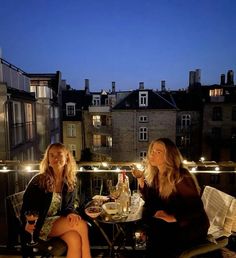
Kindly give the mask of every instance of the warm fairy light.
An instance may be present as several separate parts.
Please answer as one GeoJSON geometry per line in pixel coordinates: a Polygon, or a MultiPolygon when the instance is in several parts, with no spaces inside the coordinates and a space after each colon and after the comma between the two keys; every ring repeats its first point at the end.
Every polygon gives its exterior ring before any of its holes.
{"type": "Polygon", "coordinates": [[[205,160],[204,156],[203,158],[202,156],[200,159],[201,162],[204,162],[205,160]]]}
{"type": "Polygon", "coordinates": [[[108,167],[108,163],[106,162],[102,162],[102,166],[107,168],[108,167]]]}
{"type": "Polygon", "coordinates": [[[30,166],[26,166],[25,169],[28,173],[29,172],[31,171],[31,167],[30,166]]]}

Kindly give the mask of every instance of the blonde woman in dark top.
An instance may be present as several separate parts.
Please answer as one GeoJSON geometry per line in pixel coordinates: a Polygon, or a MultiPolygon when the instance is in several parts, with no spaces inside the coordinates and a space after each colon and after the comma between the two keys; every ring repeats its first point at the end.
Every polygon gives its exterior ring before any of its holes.
{"type": "Polygon", "coordinates": [[[87,224],[76,212],[74,205],[76,186],[76,164],[74,159],[69,150],[62,143],[56,143],[49,145],[40,164],[40,172],[32,178],[27,187],[24,194],[21,214],[21,218],[25,234],[25,242],[29,238],[30,234],[34,234],[35,239],[39,238],[43,240],[53,237],[60,237],[67,245],[67,258],[91,258],[87,224]],[[26,223],[25,212],[32,210],[38,212],[38,219],[36,225],[32,225],[26,223]]]}
{"type": "MultiPolygon", "coordinates": [[[[143,218],[147,225],[147,232],[148,236],[147,247],[148,257],[163,258],[168,258],[177,257],[185,249],[203,241],[206,239],[209,223],[208,219],[201,200],[199,188],[196,180],[183,165],[182,161],[182,157],[176,145],[169,138],[160,138],[150,143],[146,163],[146,168],[144,174],[137,178],[140,190],[145,201],[145,206],[143,214],[143,218]]],[[[139,174],[134,169],[133,175],[139,174]]]]}

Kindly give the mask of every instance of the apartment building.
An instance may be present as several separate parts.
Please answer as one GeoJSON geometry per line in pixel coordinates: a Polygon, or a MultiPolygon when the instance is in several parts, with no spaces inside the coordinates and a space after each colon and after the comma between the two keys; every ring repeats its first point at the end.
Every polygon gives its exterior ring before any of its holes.
{"type": "Polygon", "coordinates": [[[222,85],[214,85],[206,86],[202,87],[203,92],[204,106],[203,111],[202,134],[202,155],[206,157],[208,160],[223,161],[229,160],[236,161],[236,86],[234,85],[220,84],[222,85]]]}
{"type": "Polygon", "coordinates": [[[35,93],[36,103],[36,117],[37,139],[38,145],[40,158],[49,144],[55,142],[62,142],[62,134],[61,130],[62,126],[61,121],[62,121],[61,116],[61,92],[66,86],[65,81],[61,79],[61,72],[57,71],[56,73],[52,73],[32,74],[27,74],[30,80],[30,91],[35,93]]]}
{"type": "Polygon", "coordinates": [[[62,118],[63,138],[63,142],[70,150],[76,160],[80,161],[84,150],[86,145],[85,143],[86,139],[84,127],[84,114],[85,110],[88,110],[88,106],[91,101],[91,95],[85,94],[85,90],[74,90],[71,89],[67,90],[62,90],[62,118]]]}
{"type": "Polygon", "coordinates": [[[116,105],[112,110],[112,137],[113,141],[112,148],[112,161],[138,161],[146,157],[148,146],[152,140],[162,137],[167,137],[175,141],[176,137],[176,120],[177,108],[170,95],[169,92],[160,92],[149,89],[144,89],[144,85],[142,81],[139,85],[139,89],[133,91],[116,105]]]}
{"type": "Polygon", "coordinates": [[[32,160],[37,159],[38,149],[36,127],[36,99],[34,93],[30,93],[30,78],[24,71],[3,59],[1,57],[0,62],[0,133],[0,160],[32,160]]]}

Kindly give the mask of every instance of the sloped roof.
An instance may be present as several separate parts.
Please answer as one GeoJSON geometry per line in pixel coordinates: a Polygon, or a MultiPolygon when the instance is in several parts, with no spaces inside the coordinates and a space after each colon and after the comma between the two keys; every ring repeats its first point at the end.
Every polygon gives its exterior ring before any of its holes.
{"type": "Polygon", "coordinates": [[[112,108],[115,110],[122,109],[131,109],[129,110],[136,109],[176,109],[175,103],[173,101],[169,93],[170,92],[156,92],[152,90],[134,90],[127,96],[116,105],[112,108]],[[144,107],[140,107],[139,104],[139,91],[148,92],[148,106],[144,107]]]}

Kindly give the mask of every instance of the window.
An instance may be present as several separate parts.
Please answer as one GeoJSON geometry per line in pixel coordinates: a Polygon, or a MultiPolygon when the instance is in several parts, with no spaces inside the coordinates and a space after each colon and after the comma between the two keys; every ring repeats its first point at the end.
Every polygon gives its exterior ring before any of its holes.
{"type": "Polygon", "coordinates": [[[66,115],[69,116],[75,116],[76,112],[75,114],[75,103],[66,103],[66,115]]]}
{"type": "Polygon", "coordinates": [[[236,141],[236,128],[233,127],[231,130],[231,139],[234,141],[236,141]]]}
{"type": "Polygon", "coordinates": [[[191,115],[189,114],[183,114],[181,117],[181,128],[186,128],[190,126],[191,124],[191,115]]]}
{"type": "Polygon", "coordinates": [[[181,146],[185,146],[190,145],[190,137],[188,136],[181,136],[181,144],[180,142],[181,146]]]}
{"type": "Polygon", "coordinates": [[[139,116],[139,122],[142,123],[148,122],[148,117],[146,116],[139,116]]]}
{"type": "Polygon", "coordinates": [[[67,136],[70,137],[76,137],[76,125],[74,124],[68,124],[67,127],[67,136]]]}
{"type": "Polygon", "coordinates": [[[140,127],[139,130],[139,141],[147,141],[148,139],[148,128],[144,127],[140,127]]]}
{"type": "Polygon", "coordinates": [[[147,155],[147,152],[145,151],[140,151],[139,156],[139,158],[141,161],[145,159],[147,155]]]}
{"type": "Polygon", "coordinates": [[[112,137],[111,136],[107,136],[107,145],[108,147],[112,147],[112,137]]]}
{"type": "Polygon", "coordinates": [[[93,135],[93,145],[96,147],[100,147],[101,145],[101,135],[93,135]]]}
{"type": "Polygon", "coordinates": [[[210,90],[209,94],[211,97],[215,96],[213,97],[219,96],[223,96],[223,89],[222,88],[220,89],[214,89],[210,90]]]}
{"type": "Polygon", "coordinates": [[[100,127],[101,125],[101,116],[99,115],[96,115],[92,116],[92,122],[94,127],[100,127]]]}
{"type": "Polygon", "coordinates": [[[22,110],[21,103],[19,102],[14,101],[13,104],[13,137],[12,142],[13,146],[14,146],[23,142],[23,137],[22,116],[22,110]]]}
{"type": "Polygon", "coordinates": [[[76,145],[74,144],[69,144],[68,147],[74,158],[78,157],[77,156],[76,149],[76,145]]]}
{"type": "Polygon", "coordinates": [[[236,106],[233,106],[232,109],[232,120],[235,121],[236,121],[236,106]]]}
{"type": "Polygon", "coordinates": [[[146,92],[140,91],[139,94],[139,106],[142,107],[147,107],[148,105],[148,92],[146,92]]]}
{"type": "Polygon", "coordinates": [[[93,101],[92,99],[93,106],[100,106],[100,95],[93,95],[93,101]]]}
{"type": "Polygon", "coordinates": [[[221,121],[222,119],[222,108],[220,107],[213,107],[212,120],[215,121],[221,121]]]}
{"type": "Polygon", "coordinates": [[[220,139],[221,137],[221,128],[217,127],[213,127],[215,128],[212,128],[212,138],[216,140],[220,139]]]}
{"type": "Polygon", "coordinates": [[[26,140],[34,139],[32,138],[34,137],[33,130],[33,108],[32,104],[28,103],[26,103],[24,104],[25,108],[25,115],[26,131],[26,140]]]}

